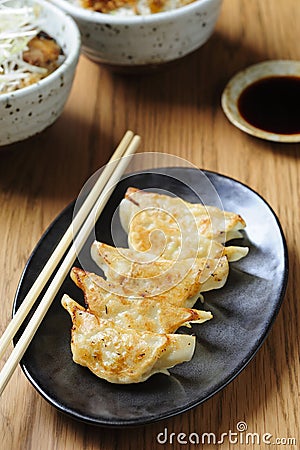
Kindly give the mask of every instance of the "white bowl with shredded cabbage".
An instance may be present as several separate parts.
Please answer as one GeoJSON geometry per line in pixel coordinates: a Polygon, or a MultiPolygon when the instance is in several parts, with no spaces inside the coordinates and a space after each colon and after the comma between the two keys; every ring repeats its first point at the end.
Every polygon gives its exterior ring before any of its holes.
{"type": "Polygon", "coordinates": [[[204,44],[212,34],[221,8],[222,0],[53,0],[51,1],[72,16],[80,28],[82,39],[82,50],[88,57],[97,62],[121,68],[140,66],[145,67],[150,65],[154,66],[181,58],[204,44]]]}
{"type": "Polygon", "coordinates": [[[58,8],[44,0],[0,0],[0,146],[2,146],[23,140],[40,132],[53,123],[60,115],[70,92],[80,51],[80,33],[73,19],[65,14],[58,8]]]}

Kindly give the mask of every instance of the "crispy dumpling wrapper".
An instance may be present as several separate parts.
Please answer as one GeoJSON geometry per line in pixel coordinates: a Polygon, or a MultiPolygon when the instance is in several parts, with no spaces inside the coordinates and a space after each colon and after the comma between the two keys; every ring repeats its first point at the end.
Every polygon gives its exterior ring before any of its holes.
{"type": "MultiPolygon", "coordinates": [[[[240,230],[246,227],[245,222],[240,215],[222,210],[215,207],[189,203],[177,197],[172,197],[132,188],[128,188],[124,198],[121,202],[119,212],[121,223],[124,229],[128,234],[128,244],[130,248],[140,252],[147,252],[166,259],[183,259],[193,257],[202,257],[217,258],[227,253],[226,249],[222,244],[232,239],[242,237],[240,230]]],[[[248,253],[247,247],[238,247],[232,246],[228,252],[228,257],[232,261],[239,259],[248,253]]]]}
{"type": "Polygon", "coordinates": [[[83,270],[78,268],[73,268],[71,272],[71,277],[77,286],[83,291],[86,304],[91,312],[101,318],[114,321],[114,323],[124,328],[128,328],[135,329],[139,331],[146,331],[158,333],[174,333],[180,326],[187,326],[191,323],[202,323],[212,318],[212,314],[208,311],[203,311],[194,309],[177,307],[168,302],[163,298],[159,297],[149,298],[135,298],[118,295],[109,291],[109,286],[100,276],[83,270]]]}
{"type": "Polygon", "coordinates": [[[129,249],[112,247],[96,241],[92,244],[91,253],[93,259],[103,271],[106,278],[77,268],[72,268],[71,277],[78,287],[83,290],[87,310],[66,295],[62,298],[62,305],[70,314],[73,322],[71,346],[74,362],[89,368],[95,375],[110,382],[123,384],[143,382],[156,373],[168,373],[168,369],[192,358],[195,346],[195,337],[182,334],[172,334],[180,327],[209,320],[213,317],[209,311],[200,311],[192,307],[203,292],[223,287],[227,279],[230,261],[237,261],[248,253],[248,247],[225,246],[226,241],[244,236],[240,232],[246,225],[240,215],[209,206],[188,203],[179,198],[129,188],[120,205],[120,218],[123,228],[128,234],[129,249]]]}
{"type": "Polygon", "coordinates": [[[74,362],[87,367],[97,376],[112,383],[125,384],[143,382],[156,373],[167,373],[168,369],[192,358],[195,347],[195,336],[176,334],[162,334],[146,332],[140,332],[133,329],[123,328],[111,321],[100,318],[85,309],[65,294],[62,301],[63,307],[69,312],[73,324],[72,331],[71,348],[74,362]]]}
{"type": "Polygon", "coordinates": [[[95,241],[92,245],[91,250],[91,255],[94,260],[104,272],[108,282],[111,283],[111,288],[112,292],[117,284],[116,293],[120,293],[120,289],[122,289],[122,294],[143,297],[152,297],[157,295],[161,295],[170,303],[179,306],[192,307],[202,291],[203,292],[223,287],[227,279],[229,267],[227,258],[224,256],[218,259],[197,258],[174,261],[161,259],[157,260],[141,262],[139,253],[129,249],[116,248],[95,241]]]}

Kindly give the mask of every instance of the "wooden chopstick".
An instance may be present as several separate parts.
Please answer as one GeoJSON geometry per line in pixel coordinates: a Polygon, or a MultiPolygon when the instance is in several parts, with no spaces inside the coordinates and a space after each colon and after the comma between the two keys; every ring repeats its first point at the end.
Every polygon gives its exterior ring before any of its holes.
{"type": "Polygon", "coordinates": [[[109,178],[113,168],[111,163],[116,161],[122,157],[134,135],[133,131],[127,131],[99,178],[72,222],[55,249],[44,267],[27,294],[19,308],[0,339],[0,358],[2,357],[6,349],[32,307],[36,299],[42,291],[54,270],[70,245],[74,236],[78,231],[103,189],[109,178]]]}
{"type": "Polygon", "coordinates": [[[119,161],[117,165],[113,164],[115,170],[111,174],[111,170],[104,170],[91,193],[93,192],[92,196],[89,195],[59,244],[58,243],[59,250],[55,250],[55,257],[51,257],[42,272],[22,303],[27,302],[19,314],[22,304],[18,311],[18,318],[10,323],[8,332],[6,332],[4,343],[15,334],[26,317],[34,302],[49,279],[71,242],[74,235],[74,221],[75,223],[75,229],[78,233],[73,243],[62,262],[29,322],[0,373],[0,396],[3,391],[26,350],[66,276],[67,276],[77,256],[87,239],[95,224],[117,184],[127,167],[130,161],[132,156],[136,151],[140,143],[140,137],[129,131],[124,137],[110,161],[119,161]],[[79,212],[80,214],[79,219],[77,219],[79,212]],[[120,154],[124,155],[120,159],[120,154]],[[97,184],[97,192],[95,189],[97,184]],[[14,321],[13,325],[10,324],[14,321]]]}

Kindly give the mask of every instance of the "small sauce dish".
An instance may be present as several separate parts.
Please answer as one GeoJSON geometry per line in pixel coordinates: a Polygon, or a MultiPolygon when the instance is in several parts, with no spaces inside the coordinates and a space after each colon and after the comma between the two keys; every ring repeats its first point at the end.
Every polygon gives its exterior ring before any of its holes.
{"type": "Polygon", "coordinates": [[[284,60],[272,60],[253,65],[237,73],[228,83],[223,92],[221,100],[223,110],[230,122],[243,131],[256,137],[276,142],[300,142],[300,61],[284,60]]]}

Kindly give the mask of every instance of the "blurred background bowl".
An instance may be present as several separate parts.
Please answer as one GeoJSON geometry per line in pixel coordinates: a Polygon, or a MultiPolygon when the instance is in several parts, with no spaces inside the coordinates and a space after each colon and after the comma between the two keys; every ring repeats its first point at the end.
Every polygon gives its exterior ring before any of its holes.
{"type": "Polygon", "coordinates": [[[222,0],[199,0],[174,10],[148,15],[125,16],[101,13],[92,11],[79,6],[75,2],[81,0],[52,0],[52,2],[71,15],[77,23],[80,29],[82,38],[82,49],[84,54],[94,61],[117,67],[127,67],[157,65],[178,59],[197,49],[207,41],[212,34],[221,8],[222,0]]]}
{"type": "Polygon", "coordinates": [[[65,14],[58,8],[46,1],[42,0],[35,0],[28,2],[29,5],[34,4],[39,5],[40,9],[41,29],[55,39],[64,52],[65,58],[62,64],[53,72],[41,80],[27,87],[22,88],[9,93],[0,94],[0,146],[17,142],[23,140],[40,132],[53,123],[61,114],[70,91],[72,84],[80,52],[80,34],[77,26],[73,19],[65,14]]]}

